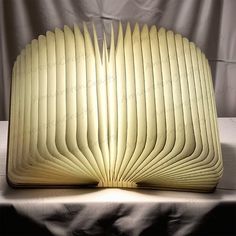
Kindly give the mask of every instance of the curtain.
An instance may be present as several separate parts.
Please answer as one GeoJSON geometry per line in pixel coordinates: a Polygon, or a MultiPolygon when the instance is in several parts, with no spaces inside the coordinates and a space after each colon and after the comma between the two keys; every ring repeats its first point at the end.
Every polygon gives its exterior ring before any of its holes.
{"type": "Polygon", "coordinates": [[[145,23],[149,25],[155,24],[159,27],[164,27],[179,33],[186,37],[191,41],[195,42],[206,55],[209,60],[211,66],[216,98],[218,116],[236,116],[236,29],[235,25],[236,19],[236,0],[148,0],[144,1],[140,0],[89,0],[91,1],[82,0],[0,0],[0,120],[9,120],[9,114],[11,71],[15,60],[20,51],[33,39],[36,38],[41,34],[45,34],[47,30],[53,30],[57,27],[61,28],[66,24],[72,27],[74,23],[80,23],[83,21],[93,21],[108,22],[114,20],[127,21],[145,23]]]}

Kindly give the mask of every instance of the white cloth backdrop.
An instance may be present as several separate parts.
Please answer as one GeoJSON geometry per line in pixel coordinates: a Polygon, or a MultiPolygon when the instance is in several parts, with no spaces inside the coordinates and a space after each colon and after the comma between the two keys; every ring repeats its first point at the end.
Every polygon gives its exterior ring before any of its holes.
{"type": "Polygon", "coordinates": [[[0,0],[0,120],[8,120],[9,116],[9,106],[11,73],[11,69],[16,58],[22,48],[33,39],[37,37],[41,34],[45,34],[47,30],[54,30],[55,27],[63,27],[64,24],[71,26],[82,21],[99,20],[104,21],[117,20],[147,23],[148,25],[155,24],[182,34],[198,45],[206,55],[210,62],[214,81],[217,105],[218,116],[236,116],[236,7],[236,0],[148,0],[144,1],[140,0],[79,0],[0,0]]]}

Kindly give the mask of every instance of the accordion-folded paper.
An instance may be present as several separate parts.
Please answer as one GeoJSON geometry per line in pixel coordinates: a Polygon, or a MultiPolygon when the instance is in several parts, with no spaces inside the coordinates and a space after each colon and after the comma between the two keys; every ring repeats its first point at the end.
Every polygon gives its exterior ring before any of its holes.
{"type": "Polygon", "coordinates": [[[40,36],[25,47],[17,58],[13,68],[11,94],[10,127],[8,149],[7,177],[10,184],[17,187],[58,186],[80,186],[116,187],[174,189],[180,189],[192,191],[213,191],[222,174],[222,159],[217,125],[214,93],[209,65],[205,56],[196,45],[180,35],[155,26],[141,26],[137,24],[132,28],[128,23],[124,28],[120,22],[115,33],[111,24],[109,39],[105,34],[100,45],[95,27],[89,31],[87,26],[70,28],[66,25],[63,30],[57,29],[53,32],[48,31],[45,36],[40,36]]]}

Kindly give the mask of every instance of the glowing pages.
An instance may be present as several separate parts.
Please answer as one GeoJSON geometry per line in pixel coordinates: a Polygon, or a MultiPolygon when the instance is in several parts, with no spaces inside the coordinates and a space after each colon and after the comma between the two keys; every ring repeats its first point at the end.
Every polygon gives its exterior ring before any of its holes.
{"type": "Polygon", "coordinates": [[[10,129],[9,134],[7,174],[9,183],[15,187],[28,186],[89,185],[101,187],[138,187],[180,189],[194,191],[213,191],[222,174],[222,159],[217,126],[215,102],[210,69],[206,57],[195,44],[180,35],[155,26],[148,28],[145,24],[141,29],[137,23],[132,30],[128,23],[124,30],[120,23],[116,37],[112,25],[109,46],[104,35],[103,44],[99,45],[95,28],[91,34],[85,24],[81,29],[75,25],[73,30],[65,25],[64,30],[57,29],[53,32],[47,32],[46,36],[41,35],[22,50],[14,65],[12,79],[10,129]]]}

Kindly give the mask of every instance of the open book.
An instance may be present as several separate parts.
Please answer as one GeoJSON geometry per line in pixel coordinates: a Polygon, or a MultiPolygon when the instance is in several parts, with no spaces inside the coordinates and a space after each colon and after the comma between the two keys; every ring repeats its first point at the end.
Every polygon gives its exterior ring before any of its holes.
{"type": "Polygon", "coordinates": [[[40,36],[25,47],[17,58],[13,68],[11,94],[10,128],[9,135],[7,172],[8,182],[13,186],[65,186],[88,185],[102,187],[138,187],[180,189],[194,191],[213,191],[222,173],[222,159],[217,126],[215,101],[210,68],[205,56],[196,45],[180,35],[155,26],[148,28],[147,24],[141,27],[137,24],[132,28],[128,23],[124,28],[120,22],[115,33],[112,24],[109,38],[104,37],[100,46],[95,27],[89,31],[87,26],[70,28],[66,25],[63,30],[57,29],[53,32],[48,31],[45,36],[40,36]]]}

